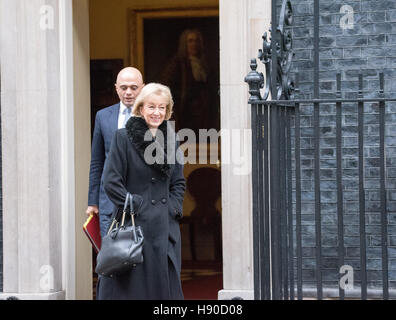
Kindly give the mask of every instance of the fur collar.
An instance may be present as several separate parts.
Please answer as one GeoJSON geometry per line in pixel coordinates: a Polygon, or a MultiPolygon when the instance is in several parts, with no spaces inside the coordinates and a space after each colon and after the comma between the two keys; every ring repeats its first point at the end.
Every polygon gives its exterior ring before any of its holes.
{"type": "MultiPolygon", "coordinates": [[[[148,165],[154,168],[160,172],[163,176],[168,177],[170,176],[170,171],[171,167],[167,162],[167,130],[168,128],[167,121],[165,121],[159,126],[158,130],[160,130],[164,139],[156,139],[152,136],[148,126],[144,118],[138,117],[131,117],[127,122],[125,127],[129,138],[132,143],[136,148],[138,152],[142,158],[146,163],[144,156],[145,151],[149,147],[154,149],[153,156],[157,156],[160,160],[148,165]],[[146,142],[144,138],[146,134],[150,138],[146,142]]],[[[158,132],[157,135],[158,138],[158,132]]]]}

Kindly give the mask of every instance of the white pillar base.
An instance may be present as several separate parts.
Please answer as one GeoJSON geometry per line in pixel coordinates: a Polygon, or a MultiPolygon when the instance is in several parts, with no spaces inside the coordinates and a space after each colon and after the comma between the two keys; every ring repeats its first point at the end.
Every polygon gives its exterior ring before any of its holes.
{"type": "Polygon", "coordinates": [[[43,293],[27,293],[23,294],[19,293],[0,293],[0,300],[5,300],[8,298],[16,298],[20,300],[65,300],[66,295],[64,291],[57,291],[59,292],[43,293]]]}
{"type": "Polygon", "coordinates": [[[231,299],[240,300],[240,299],[247,300],[254,300],[254,291],[252,290],[229,290],[223,289],[218,292],[218,300],[233,300],[231,299]]]}

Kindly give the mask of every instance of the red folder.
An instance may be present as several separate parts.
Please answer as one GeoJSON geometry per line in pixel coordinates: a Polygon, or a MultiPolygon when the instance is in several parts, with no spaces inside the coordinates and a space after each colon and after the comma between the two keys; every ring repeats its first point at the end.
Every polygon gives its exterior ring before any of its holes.
{"type": "Polygon", "coordinates": [[[92,244],[93,247],[97,253],[98,253],[101,247],[101,241],[100,228],[99,219],[98,215],[94,214],[91,214],[86,221],[83,226],[83,229],[85,233],[89,239],[92,244]]]}

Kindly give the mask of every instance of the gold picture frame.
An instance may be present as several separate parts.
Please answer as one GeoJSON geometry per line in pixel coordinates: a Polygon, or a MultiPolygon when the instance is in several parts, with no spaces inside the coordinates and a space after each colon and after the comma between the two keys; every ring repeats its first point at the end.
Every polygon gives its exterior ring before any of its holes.
{"type": "Polygon", "coordinates": [[[141,70],[144,77],[144,49],[144,23],[146,19],[167,19],[190,18],[219,17],[219,11],[218,7],[205,7],[203,8],[181,8],[159,9],[132,9],[128,10],[129,32],[129,65],[134,66],[141,70]]]}

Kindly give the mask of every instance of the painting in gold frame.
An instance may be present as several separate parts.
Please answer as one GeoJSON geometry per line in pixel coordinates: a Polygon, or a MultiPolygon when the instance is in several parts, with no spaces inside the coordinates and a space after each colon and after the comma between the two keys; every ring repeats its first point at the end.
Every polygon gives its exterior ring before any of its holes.
{"type": "MultiPolygon", "coordinates": [[[[194,8],[190,9],[142,10],[129,10],[130,32],[130,64],[138,68],[143,74],[145,83],[154,82],[160,82],[169,86],[174,96],[175,105],[173,114],[177,129],[188,128],[198,132],[199,128],[206,129],[214,128],[219,130],[220,121],[219,82],[219,25],[218,8],[194,8]],[[187,70],[180,58],[180,51],[183,36],[187,30],[197,30],[201,39],[201,49],[204,68],[202,84],[206,87],[204,94],[202,88],[198,93],[194,84],[198,84],[188,74],[193,72],[187,70]],[[189,99],[182,99],[187,95],[189,99]],[[200,102],[196,97],[202,98],[200,102]],[[177,79],[171,75],[177,76],[177,79]]],[[[195,78],[198,71],[193,69],[195,78]]]]}
{"type": "MultiPolygon", "coordinates": [[[[132,9],[128,11],[129,31],[129,55],[130,59],[129,64],[136,67],[144,73],[145,59],[145,47],[145,32],[144,27],[146,22],[165,19],[169,21],[182,21],[183,19],[187,19],[191,21],[201,18],[218,18],[219,14],[219,9],[216,7],[206,7],[204,8],[196,8],[180,9],[176,8],[172,9],[132,9]]],[[[172,33],[168,33],[171,37],[172,33]]],[[[186,28],[189,27],[187,24],[186,28]]]]}

